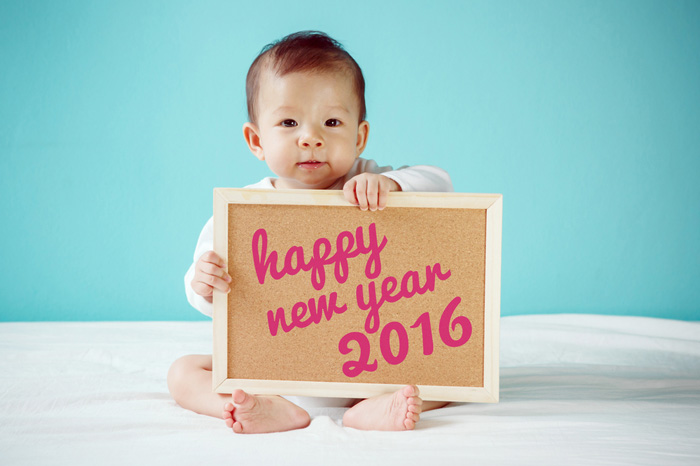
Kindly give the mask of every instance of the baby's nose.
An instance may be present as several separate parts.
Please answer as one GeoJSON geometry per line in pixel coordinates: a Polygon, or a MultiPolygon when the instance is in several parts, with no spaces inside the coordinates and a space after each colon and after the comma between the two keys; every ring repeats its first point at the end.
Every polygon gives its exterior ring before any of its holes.
{"type": "Polygon", "coordinates": [[[300,140],[300,144],[305,148],[319,148],[323,146],[323,140],[315,134],[309,134],[303,136],[300,140]]]}

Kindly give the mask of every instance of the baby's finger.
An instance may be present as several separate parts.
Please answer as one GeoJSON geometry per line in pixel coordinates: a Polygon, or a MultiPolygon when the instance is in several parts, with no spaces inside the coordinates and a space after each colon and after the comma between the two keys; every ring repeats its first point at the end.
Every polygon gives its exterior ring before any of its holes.
{"type": "Polygon", "coordinates": [[[379,210],[383,210],[385,208],[388,201],[389,188],[384,186],[380,185],[378,196],[378,208],[379,210]]]}
{"type": "Polygon", "coordinates": [[[205,274],[200,274],[202,275],[195,276],[195,280],[200,282],[222,292],[229,293],[230,289],[228,282],[221,278],[217,277],[213,275],[205,274]]]}
{"type": "Polygon", "coordinates": [[[379,191],[379,184],[378,180],[373,178],[373,179],[368,180],[367,187],[367,199],[370,211],[375,211],[377,210],[379,191]]]}
{"type": "Polygon", "coordinates": [[[226,270],[214,264],[207,262],[202,262],[200,265],[200,269],[204,274],[211,275],[221,278],[229,283],[231,281],[231,277],[229,275],[226,270]]]}
{"type": "Polygon", "coordinates": [[[207,284],[197,281],[191,281],[191,287],[196,294],[205,297],[212,296],[213,292],[213,288],[207,284]]]}
{"type": "Polygon", "coordinates": [[[367,194],[367,180],[364,178],[359,178],[356,183],[355,192],[356,196],[359,206],[362,211],[366,211],[368,209],[367,194]]]}
{"type": "Polygon", "coordinates": [[[222,268],[226,267],[225,266],[225,262],[216,252],[212,251],[207,251],[200,257],[200,261],[210,263],[222,268]]]}
{"type": "Polygon", "coordinates": [[[345,183],[343,190],[344,196],[346,200],[350,203],[354,205],[358,205],[357,199],[355,194],[356,180],[352,179],[345,183]]]}

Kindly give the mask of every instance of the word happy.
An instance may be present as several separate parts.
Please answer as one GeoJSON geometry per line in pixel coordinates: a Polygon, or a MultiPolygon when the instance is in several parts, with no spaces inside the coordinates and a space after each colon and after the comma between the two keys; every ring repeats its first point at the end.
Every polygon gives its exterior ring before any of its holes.
{"type": "Polygon", "coordinates": [[[302,246],[293,246],[286,252],[281,269],[278,264],[279,254],[274,250],[267,254],[268,242],[266,229],[260,228],[253,235],[252,245],[254,265],[259,283],[264,284],[267,273],[275,280],[279,280],[286,275],[294,276],[301,271],[307,272],[311,271],[311,281],[314,289],[321,290],[325,286],[326,274],[326,266],[333,265],[335,278],[338,283],[345,283],[348,277],[348,260],[356,257],[361,254],[368,256],[364,274],[371,279],[376,278],[381,273],[381,262],[380,253],[388,242],[385,236],[380,244],[377,238],[376,227],[373,222],[368,228],[368,243],[365,244],[364,231],[361,226],[356,229],[355,235],[348,231],[340,232],[335,241],[335,253],[331,255],[332,246],[330,240],[321,237],[314,242],[311,258],[306,255],[302,246]]]}

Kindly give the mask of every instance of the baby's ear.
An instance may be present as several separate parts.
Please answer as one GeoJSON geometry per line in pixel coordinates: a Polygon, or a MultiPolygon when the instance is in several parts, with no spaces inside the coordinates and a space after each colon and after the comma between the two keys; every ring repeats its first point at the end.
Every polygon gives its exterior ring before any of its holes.
{"type": "Polygon", "coordinates": [[[264,154],[261,142],[259,130],[256,125],[247,121],[243,126],[243,134],[247,144],[250,150],[259,160],[264,161],[264,154]]]}
{"type": "Polygon", "coordinates": [[[364,120],[359,123],[357,136],[356,151],[356,157],[359,157],[365,149],[367,143],[369,132],[369,123],[364,120]]]}

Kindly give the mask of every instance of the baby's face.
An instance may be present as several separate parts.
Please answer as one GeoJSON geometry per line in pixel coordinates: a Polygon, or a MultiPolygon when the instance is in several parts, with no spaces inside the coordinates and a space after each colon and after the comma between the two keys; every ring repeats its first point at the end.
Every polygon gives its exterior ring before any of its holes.
{"type": "Polygon", "coordinates": [[[259,146],[250,148],[258,158],[265,161],[278,178],[274,187],[281,189],[323,189],[329,187],[348,172],[365,147],[369,126],[365,121],[359,123],[359,103],[353,88],[352,78],[340,73],[291,73],[281,77],[266,71],[261,78],[258,100],[258,126],[247,123],[259,137],[259,146]]]}

